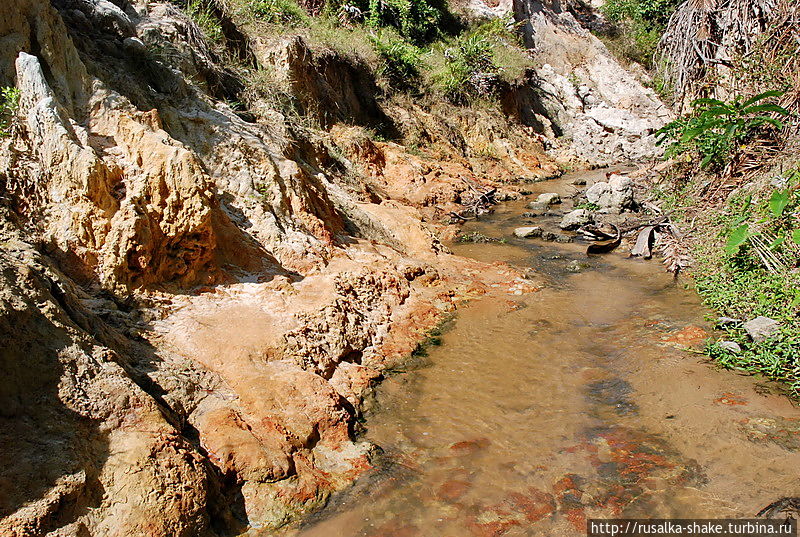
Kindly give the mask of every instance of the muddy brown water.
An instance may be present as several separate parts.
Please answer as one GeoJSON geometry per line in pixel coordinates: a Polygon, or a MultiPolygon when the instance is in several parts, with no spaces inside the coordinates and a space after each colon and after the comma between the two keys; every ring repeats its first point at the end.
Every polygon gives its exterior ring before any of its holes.
{"type": "MultiPolygon", "coordinates": [[[[543,283],[541,291],[521,296],[491,295],[463,308],[442,338],[442,345],[429,348],[424,367],[385,379],[367,417],[366,438],[384,449],[375,470],[293,534],[302,537],[424,537],[567,536],[583,534],[586,517],[748,517],[778,497],[800,495],[800,411],[765,380],[721,370],[680,347],[701,341],[709,327],[696,295],[663,271],[657,261],[635,261],[618,254],[586,258],[584,243],[556,244],[512,238],[513,228],[525,224],[523,201],[501,205],[492,217],[466,225],[465,230],[508,239],[508,243],[452,245],[455,253],[487,261],[502,260],[522,269],[533,268],[543,283]],[[566,268],[573,259],[588,266],[573,274],[566,268]]],[[[569,193],[573,175],[532,186],[534,194],[552,191],[569,193]]]]}

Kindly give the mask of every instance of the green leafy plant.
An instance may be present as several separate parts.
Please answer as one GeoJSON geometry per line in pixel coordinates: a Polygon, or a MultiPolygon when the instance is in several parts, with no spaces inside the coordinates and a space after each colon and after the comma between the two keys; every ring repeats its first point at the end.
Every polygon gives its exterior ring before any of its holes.
{"type": "Polygon", "coordinates": [[[14,87],[4,87],[0,89],[0,137],[6,137],[10,135],[13,118],[18,110],[21,93],[20,90],[14,87]]]}
{"type": "Polygon", "coordinates": [[[455,103],[463,103],[471,96],[487,93],[487,88],[483,87],[483,81],[491,80],[497,73],[497,68],[493,61],[492,50],[492,41],[484,35],[477,33],[461,35],[455,40],[454,45],[445,50],[445,56],[448,60],[443,71],[436,78],[436,83],[442,93],[451,101],[455,103]]]}
{"type": "Polygon", "coordinates": [[[439,34],[439,29],[448,15],[446,4],[432,0],[370,0],[367,9],[367,25],[373,28],[393,27],[404,37],[418,45],[430,40],[439,34]]]}
{"type": "Polygon", "coordinates": [[[218,42],[222,40],[223,34],[221,23],[206,0],[188,0],[186,6],[186,13],[200,28],[206,36],[213,41],[218,42]]]}
{"type": "Polygon", "coordinates": [[[380,34],[372,37],[373,44],[381,62],[378,72],[388,81],[390,86],[400,89],[413,87],[416,83],[420,73],[419,69],[422,52],[419,48],[399,37],[394,37],[383,32],[380,34]]]}
{"type": "Polygon", "coordinates": [[[620,28],[605,40],[610,50],[625,59],[637,62],[648,68],[653,68],[653,58],[659,41],[670,17],[681,2],[677,0],[608,0],[601,9],[608,20],[614,23],[620,28]]]}
{"type": "Polygon", "coordinates": [[[776,91],[768,91],[747,99],[737,96],[728,102],[708,98],[695,100],[692,104],[694,111],[691,115],[676,120],[666,125],[656,133],[658,145],[669,144],[666,153],[667,158],[697,153],[701,159],[700,168],[720,167],[731,154],[735,148],[748,141],[761,128],[782,128],[782,121],[765,114],[772,113],[782,116],[789,116],[789,111],[775,103],[762,103],[768,99],[778,97],[783,93],[776,91]]]}
{"type": "Polygon", "coordinates": [[[736,255],[745,244],[751,243],[768,270],[779,271],[790,268],[797,263],[797,250],[800,246],[800,220],[796,211],[800,205],[800,194],[798,188],[800,181],[800,171],[794,170],[789,172],[785,178],[778,178],[785,180],[785,186],[774,190],[760,211],[762,217],[754,222],[748,222],[754,209],[751,195],[747,197],[740,209],[742,214],[728,226],[725,251],[729,255],[736,255]]]}

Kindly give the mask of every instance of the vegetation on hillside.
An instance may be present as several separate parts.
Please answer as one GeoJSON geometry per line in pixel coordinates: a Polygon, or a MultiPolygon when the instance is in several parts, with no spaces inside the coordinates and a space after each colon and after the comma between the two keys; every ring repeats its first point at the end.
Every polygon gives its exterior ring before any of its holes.
{"type": "Polygon", "coordinates": [[[4,87],[0,89],[0,137],[6,137],[10,135],[13,122],[13,118],[19,105],[20,93],[19,89],[12,87],[4,87]]]}
{"type": "Polygon", "coordinates": [[[796,22],[800,9],[785,2],[769,7],[764,18],[748,26],[748,16],[737,18],[738,0],[728,0],[716,10],[707,11],[688,1],[675,13],[661,42],[661,57],[670,62],[665,73],[677,89],[679,102],[690,102],[685,113],[658,133],[668,158],[675,160],[671,172],[674,213],[690,231],[694,260],[693,283],[704,300],[717,314],[731,319],[719,325],[726,335],[707,344],[707,355],[726,367],[759,374],[787,383],[795,395],[800,395],[800,177],[798,113],[800,109],[800,79],[795,50],[800,34],[796,22]],[[761,315],[777,321],[781,327],[764,341],[754,341],[743,328],[743,323],[761,315]],[[701,53],[717,46],[727,42],[725,66],[702,57],[701,53]],[[708,36],[700,33],[706,23],[713,23],[708,36]]]}
{"type": "Polygon", "coordinates": [[[780,330],[764,342],[750,341],[739,322],[726,326],[727,338],[739,344],[742,352],[735,352],[716,342],[709,342],[708,354],[725,366],[762,374],[789,383],[795,392],[800,393],[800,363],[797,359],[800,346],[800,274],[796,268],[800,259],[800,171],[794,170],[771,178],[771,187],[764,190],[755,186],[744,189],[725,204],[718,224],[706,223],[716,234],[697,245],[696,288],[708,305],[725,316],[745,321],[762,315],[780,322],[780,330]]]}
{"type": "MultiPolygon", "coordinates": [[[[517,29],[511,19],[474,20],[452,13],[445,2],[438,0],[360,0],[349,2],[330,0],[323,4],[291,0],[232,0],[236,16],[252,25],[251,30],[268,37],[294,34],[303,36],[314,47],[331,49],[342,55],[367,64],[372,68],[387,95],[398,93],[410,93],[435,100],[445,99],[455,104],[466,104],[475,99],[492,100],[498,87],[523,76],[533,64],[533,59],[522,45],[517,29]]],[[[224,40],[221,22],[215,14],[213,0],[188,0],[185,10],[212,42],[224,40]]]]}
{"type": "Polygon", "coordinates": [[[659,42],[671,15],[680,4],[680,0],[608,0],[601,9],[606,18],[617,26],[617,30],[609,37],[605,41],[610,50],[628,61],[634,61],[651,70],[654,66],[654,59],[659,42]]]}

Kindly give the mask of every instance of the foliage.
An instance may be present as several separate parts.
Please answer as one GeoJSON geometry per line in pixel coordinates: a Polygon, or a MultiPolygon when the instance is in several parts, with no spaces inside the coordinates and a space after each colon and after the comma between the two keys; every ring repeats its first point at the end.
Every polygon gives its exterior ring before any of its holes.
{"type": "Polygon", "coordinates": [[[751,196],[747,196],[738,210],[739,216],[726,226],[726,253],[733,256],[739,254],[742,249],[749,246],[755,250],[760,261],[772,272],[781,272],[797,264],[797,253],[800,248],[800,195],[797,190],[800,179],[800,172],[792,170],[784,177],[776,178],[783,186],[774,190],[768,199],[755,208],[751,196]],[[747,222],[753,219],[753,212],[760,218],[754,222],[747,222]]]}
{"type": "Polygon", "coordinates": [[[0,137],[8,137],[11,133],[11,127],[14,115],[15,115],[19,105],[19,101],[21,94],[20,90],[14,87],[4,87],[0,89],[0,137]]]}
{"type": "Polygon", "coordinates": [[[434,0],[369,0],[368,6],[359,6],[367,15],[367,25],[375,29],[386,27],[393,27],[404,37],[418,45],[429,41],[441,33],[439,28],[448,17],[449,13],[445,3],[434,0]]]}
{"type": "Polygon", "coordinates": [[[732,198],[727,211],[719,218],[719,232],[726,245],[722,248],[705,244],[699,247],[705,250],[697,256],[695,286],[705,303],[722,315],[743,320],[748,320],[761,315],[774,319],[782,325],[780,331],[768,340],[758,343],[751,341],[740,326],[727,327],[726,339],[739,343],[743,350],[739,353],[732,352],[720,346],[718,342],[709,342],[706,352],[724,366],[761,374],[786,382],[800,395],[800,316],[800,274],[789,268],[797,264],[800,240],[798,211],[800,204],[798,189],[800,173],[793,171],[773,182],[783,183],[758,202],[754,202],[752,193],[732,198]],[[788,261],[784,271],[774,271],[763,259],[763,248],[788,261]]]}
{"type": "Polygon", "coordinates": [[[215,42],[221,41],[223,37],[223,33],[221,24],[207,0],[187,0],[186,9],[186,13],[200,28],[209,39],[215,42]]]}
{"type": "Polygon", "coordinates": [[[722,348],[718,342],[709,342],[706,351],[710,357],[725,367],[745,371],[753,374],[760,373],[772,379],[787,382],[795,395],[800,395],[800,366],[797,359],[797,353],[800,346],[800,329],[794,328],[784,329],[768,340],[757,344],[747,342],[747,338],[742,334],[733,334],[732,339],[746,342],[749,346],[743,349],[741,353],[734,353],[722,348]]]}
{"type": "Polygon", "coordinates": [[[494,39],[502,40],[519,45],[522,43],[522,37],[519,29],[525,22],[515,22],[513,15],[509,15],[507,18],[497,17],[482,21],[475,26],[471,33],[494,39]]]}
{"type": "Polygon", "coordinates": [[[381,62],[379,69],[379,75],[383,76],[392,87],[402,89],[414,86],[420,74],[419,69],[422,52],[419,48],[399,37],[391,36],[386,31],[372,38],[373,44],[381,62]]]}
{"type": "Polygon", "coordinates": [[[653,67],[653,57],[662,34],[671,15],[680,4],[680,0],[609,0],[603,5],[602,12],[607,18],[621,27],[614,38],[610,40],[609,47],[623,57],[642,64],[649,68],[653,67]]]}
{"type": "Polygon", "coordinates": [[[720,168],[735,148],[750,140],[757,131],[766,128],[782,128],[782,122],[767,115],[769,113],[785,116],[790,113],[784,108],[774,103],[761,103],[782,94],[777,91],[768,91],[747,99],[737,96],[728,102],[715,99],[697,99],[692,104],[694,112],[669,123],[656,133],[659,144],[670,143],[665,153],[668,158],[680,156],[691,158],[691,153],[697,153],[701,159],[700,168],[720,168]]]}
{"type": "Polygon", "coordinates": [[[622,21],[626,19],[637,20],[645,22],[655,26],[665,27],[671,15],[680,3],[680,0],[609,0],[602,7],[603,14],[610,20],[616,22],[622,21]]]}
{"type": "Polygon", "coordinates": [[[444,55],[447,60],[443,70],[435,75],[435,83],[439,90],[451,101],[457,103],[464,103],[469,97],[489,93],[483,84],[497,74],[497,68],[493,60],[492,51],[492,43],[486,36],[479,33],[472,33],[460,36],[456,39],[452,46],[446,49],[444,55]]]}
{"type": "Polygon", "coordinates": [[[305,11],[296,3],[291,0],[252,0],[250,6],[253,14],[261,21],[277,24],[299,24],[307,22],[309,18],[305,11]]]}
{"type": "Polygon", "coordinates": [[[800,325],[798,321],[798,303],[797,298],[800,294],[800,283],[796,276],[788,278],[784,275],[770,274],[759,265],[743,263],[729,259],[720,266],[706,268],[695,280],[697,289],[707,305],[724,315],[746,320],[761,315],[775,319],[781,323],[781,330],[768,340],[758,343],[752,342],[740,327],[728,328],[726,339],[736,341],[742,348],[742,353],[734,353],[721,348],[718,342],[708,342],[707,353],[724,366],[766,375],[771,378],[789,383],[795,391],[800,391],[800,364],[797,359],[800,346],[800,325]]]}

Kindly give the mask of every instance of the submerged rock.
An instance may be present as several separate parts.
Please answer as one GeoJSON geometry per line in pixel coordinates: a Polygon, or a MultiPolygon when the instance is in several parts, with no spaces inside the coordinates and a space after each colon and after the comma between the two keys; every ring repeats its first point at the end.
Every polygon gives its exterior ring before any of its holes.
{"type": "Polygon", "coordinates": [[[576,260],[571,260],[566,266],[567,272],[574,273],[579,273],[591,267],[588,263],[582,261],[576,260]]]}
{"type": "Polygon", "coordinates": [[[778,332],[780,328],[780,323],[770,318],[763,316],[759,316],[743,324],[744,329],[754,342],[758,343],[764,341],[778,332]]]}
{"type": "MultiPolygon", "coordinates": [[[[550,242],[565,243],[573,242],[573,238],[567,235],[562,234],[549,231],[545,231],[542,235],[543,240],[550,242]]],[[[557,256],[553,258],[558,258],[557,256]]]]}
{"type": "Polygon", "coordinates": [[[516,237],[523,238],[539,237],[542,236],[543,231],[541,227],[535,226],[526,226],[514,229],[514,234],[516,237]]]}

